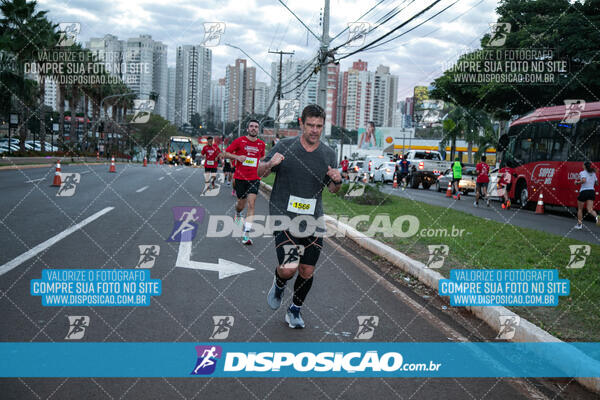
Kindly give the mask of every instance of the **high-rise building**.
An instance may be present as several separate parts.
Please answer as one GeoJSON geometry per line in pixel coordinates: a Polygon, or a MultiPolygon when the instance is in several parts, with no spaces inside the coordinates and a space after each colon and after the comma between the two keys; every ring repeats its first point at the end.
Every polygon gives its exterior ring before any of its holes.
{"type": "Polygon", "coordinates": [[[152,40],[151,35],[141,35],[137,38],[132,38],[125,40],[119,40],[116,36],[108,34],[101,38],[91,38],[85,45],[97,59],[104,64],[106,72],[121,79],[133,92],[137,93],[137,99],[149,99],[151,94],[157,94],[158,98],[154,112],[166,118],[167,114],[168,92],[167,51],[167,46],[161,42],[152,40]]]}
{"type": "Polygon", "coordinates": [[[380,65],[374,73],[367,70],[368,65],[366,61],[359,60],[347,71],[343,73],[341,88],[342,93],[340,111],[342,125],[347,129],[354,130],[366,127],[367,122],[372,121],[379,127],[391,127],[394,123],[394,111],[396,106],[398,85],[398,77],[390,74],[389,67],[380,65]]]}
{"type": "Polygon", "coordinates": [[[175,119],[176,85],[176,67],[168,67],[168,83],[167,106],[167,120],[174,124],[175,123],[175,119]]]}
{"type": "Polygon", "coordinates": [[[153,58],[153,87],[152,92],[158,96],[154,112],[166,119],[167,117],[168,95],[168,78],[167,55],[167,46],[158,41],[154,41],[153,58]]]}
{"type": "Polygon", "coordinates": [[[137,38],[129,38],[125,43],[125,49],[124,60],[127,67],[124,76],[125,83],[133,92],[138,93],[138,98],[143,99],[149,99],[152,91],[153,93],[154,55],[154,42],[149,35],[141,35],[137,38]]]}
{"type": "Polygon", "coordinates": [[[211,87],[210,108],[213,112],[213,124],[220,125],[224,120],[224,101],[226,85],[225,84],[225,77],[217,80],[213,80],[211,83],[211,87]]]}
{"type": "Polygon", "coordinates": [[[256,85],[254,93],[254,114],[258,114],[262,115],[266,113],[267,108],[268,108],[271,101],[271,97],[269,96],[270,92],[270,88],[267,83],[261,82],[256,82],[256,85]]]}
{"type": "Polygon", "coordinates": [[[226,67],[225,102],[225,121],[230,122],[243,118],[244,114],[252,114],[252,109],[256,81],[256,67],[247,67],[247,61],[244,59],[236,59],[235,65],[226,67]]]}
{"type": "MultiPolygon", "coordinates": [[[[318,75],[313,73],[313,68],[311,68],[311,62],[307,60],[295,60],[289,58],[283,61],[281,68],[282,82],[282,90],[281,99],[288,99],[299,100],[299,114],[307,104],[317,103],[318,75]]],[[[272,75],[271,85],[273,89],[272,96],[275,96],[278,84],[279,66],[279,62],[271,62],[271,77],[272,75]]],[[[270,111],[270,116],[275,118],[277,106],[275,104],[270,111]]]]}
{"type": "Polygon", "coordinates": [[[326,136],[331,136],[331,126],[335,124],[337,117],[338,95],[339,69],[339,64],[329,64],[327,67],[328,74],[327,75],[327,91],[325,113],[326,111],[326,118],[324,134],[326,136]]]}
{"type": "Polygon", "coordinates": [[[205,114],[210,103],[210,81],[212,65],[212,50],[202,46],[185,45],[177,47],[176,58],[175,124],[179,126],[189,122],[193,114],[198,113],[202,116],[205,114]]]}

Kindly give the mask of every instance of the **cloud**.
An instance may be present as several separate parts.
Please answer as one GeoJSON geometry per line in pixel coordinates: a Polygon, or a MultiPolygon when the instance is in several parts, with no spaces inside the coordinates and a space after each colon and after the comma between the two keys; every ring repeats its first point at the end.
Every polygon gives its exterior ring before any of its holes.
{"type": "MultiPolygon", "coordinates": [[[[225,76],[225,67],[234,63],[236,58],[247,58],[242,52],[224,45],[230,43],[243,49],[270,72],[270,63],[278,60],[278,55],[268,54],[269,50],[295,51],[294,59],[310,59],[318,53],[319,41],[281,4],[268,0],[251,0],[243,3],[235,0],[205,0],[201,2],[190,0],[132,0],[125,2],[114,0],[91,2],[87,0],[72,0],[67,3],[57,0],[40,0],[38,8],[49,10],[49,18],[54,22],[81,22],[79,41],[84,43],[92,37],[101,37],[109,33],[123,39],[137,37],[142,34],[150,34],[154,40],[161,41],[168,46],[168,64],[175,66],[175,50],[178,45],[202,43],[204,36],[203,22],[226,22],[226,29],[220,46],[213,48],[212,78],[217,79],[225,76]]],[[[357,54],[341,61],[341,70],[345,71],[359,58],[368,61],[370,71],[381,64],[390,66],[392,73],[400,77],[400,99],[407,96],[415,85],[427,85],[442,72],[441,67],[465,48],[479,47],[479,37],[489,29],[489,24],[495,21],[496,0],[463,0],[437,17],[399,38],[374,50],[357,54]]],[[[367,41],[377,38],[414,15],[428,4],[423,1],[380,4],[365,16],[359,17],[380,1],[331,0],[330,36],[334,37],[348,27],[348,23],[359,20],[368,22],[375,26],[392,13],[400,11],[396,16],[370,34],[367,41]]],[[[302,0],[287,0],[286,4],[317,36],[321,35],[321,3],[302,0]]],[[[434,13],[451,4],[451,0],[444,0],[429,12],[389,36],[405,32],[434,13]]],[[[343,43],[348,37],[347,30],[333,41],[333,46],[343,43]]],[[[257,68],[257,81],[271,82],[266,74],[257,68]]],[[[339,53],[347,53],[357,48],[343,48],[339,53]]]]}

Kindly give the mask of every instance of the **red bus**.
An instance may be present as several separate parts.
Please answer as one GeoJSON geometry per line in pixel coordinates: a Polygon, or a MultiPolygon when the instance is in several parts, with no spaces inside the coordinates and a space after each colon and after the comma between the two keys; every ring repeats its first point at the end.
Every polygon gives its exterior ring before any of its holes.
{"type": "MultiPolygon", "coordinates": [[[[583,162],[589,160],[597,170],[600,170],[600,102],[593,102],[566,107],[566,105],[541,108],[511,123],[508,133],[500,138],[499,147],[502,152],[500,167],[507,166],[514,169],[513,179],[509,196],[524,208],[536,201],[541,193],[545,204],[567,207],[577,207],[577,199],[579,186],[574,183],[583,168],[583,162]]],[[[600,196],[596,196],[593,209],[600,210],[600,196]]]]}

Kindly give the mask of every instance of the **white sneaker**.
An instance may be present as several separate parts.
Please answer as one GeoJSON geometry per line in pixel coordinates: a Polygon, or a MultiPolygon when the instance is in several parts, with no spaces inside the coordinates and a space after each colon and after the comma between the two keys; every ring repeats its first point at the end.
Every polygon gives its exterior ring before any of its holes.
{"type": "Polygon", "coordinates": [[[581,230],[583,226],[582,225],[581,223],[577,223],[574,228],[575,229],[581,230]]]}
{"type": "Polygon", "coordinates": [[[596,218],[596,225],[599,226],[600,226],[600,215],[597,215],[596,218]]]}
{"type": "Polygon", "coordinates": [[[490,200],[488,199],[486,199],[486,203],[487,207],[490,207],[490,200]]]}
{"type": "Polygon", "coordinates": [[[476,202],[473,203],[474,207],[478,207],[478,203],[476,202]]]}

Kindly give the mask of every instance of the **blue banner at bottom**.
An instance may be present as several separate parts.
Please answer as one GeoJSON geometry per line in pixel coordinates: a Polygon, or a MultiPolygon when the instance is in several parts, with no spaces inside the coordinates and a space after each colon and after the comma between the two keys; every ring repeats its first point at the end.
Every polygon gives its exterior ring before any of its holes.
{"type": "Polygon", "coordinates": [[[214,343],[0,343],[0,377],[458,377],[600,377],[600,343],[356,343],[318,343],[296,342],[258,343],[214,343]]]}

